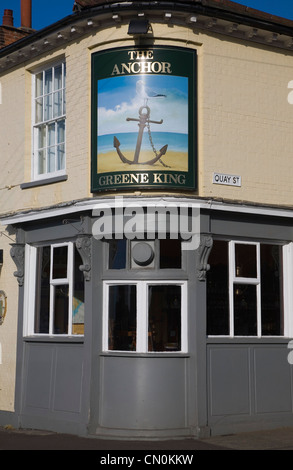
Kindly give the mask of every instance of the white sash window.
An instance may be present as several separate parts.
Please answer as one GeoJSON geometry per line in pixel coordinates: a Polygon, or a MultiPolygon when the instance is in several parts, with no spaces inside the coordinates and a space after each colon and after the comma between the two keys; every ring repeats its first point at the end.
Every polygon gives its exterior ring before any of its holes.
{"type": "Polygon", "coordinates": [[[33,94],[34,98],[33,103],[33,179],[41,179],[60,175],[65,173],[66,164],[65,159],[65,141],[66,131],[65,127],[66,117],[66,64],[63,62],[40,71],[34,75],[33,88],[33,94]]]}

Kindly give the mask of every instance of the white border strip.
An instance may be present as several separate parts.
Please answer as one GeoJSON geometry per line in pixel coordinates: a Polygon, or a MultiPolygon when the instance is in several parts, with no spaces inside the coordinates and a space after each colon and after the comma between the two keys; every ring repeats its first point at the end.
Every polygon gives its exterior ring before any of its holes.
{"type": "MultiPolygon", "coordinates": [[[[137,208],[137,203],[144,207],[154,207],[161,203],[168,204],[184,204],[188,207],[193,208],[206,209],[218,211],[243,213],[270,216],[289,218],[293,218],[293,209],[282,209],[259,206],[253,206],[237,204],[231,204],[214,201],[198,201],[193,199],[185,198],[129,198],[125,197],[124,202],[128,207],[134,204],[137,208]]],[[[79,202],[69,206],[48,209],[48,208],[27,212],[29,213],[21,213],[5,217],[0,220],[1,225],[16,224],[66,215],[73,213],[99,209],[106,207],[112,208],[117,207],[117,198],[110,198],[100,200],[102,201],[92,200],[84,202],[79,202]]]]}

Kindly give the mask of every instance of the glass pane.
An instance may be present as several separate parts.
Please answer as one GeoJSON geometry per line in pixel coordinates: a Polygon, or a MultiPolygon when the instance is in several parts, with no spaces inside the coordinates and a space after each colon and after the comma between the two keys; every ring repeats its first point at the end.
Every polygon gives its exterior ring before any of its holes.
{"type": "Polygon", "coordinates": [[[257,335],[257,299],[256,286],[254,285],[234,284],[234,336],[253,336],[257,335]]]}
{"type": "Polygon", "coordinates": [[[38,123],[43,121],[43,98],[38,98],[35,103],[36,108],[35,111],[35,122],[38,123]]]}
{"type": "Polygon", "coordinates": [[[116,285],[109,287],[109,318],[108,341],[108,346],[109,350],[132,351],[136,350],[136,285],[116,285]]]}
{"type": "Polygon", "coordinates": [[[172,240],[166,239],[164,240],[160,240],[160,269],[181,269],[181,240],[172,240]]]}
{"type": "Polygon", "coordinates": [[[55,247],[53,249],[53,268],[52,279],[66,279],[67,277],[67,269],[68,251],[68,247],[66,244],[65,246],[55,247]]]}
{"type": "Polygon", "coordinates": [[[256,245],[242,244],[235,244],[235,272],[237,277],[256,278],[257,276],[257,264],[256,249],[256,245]]]}
{"type": "Polygon", "coordinates": [[[125,269],[126,267],[126,258],[127,246],[126,239],[122,239],[124,240],[111,240],[109,243],[109,269],[125,269]]]}
{"type": "Polygon", "coordinates": [[[37,253],[36,285],[35,309],[35,313],[34,332],[41,334],[49,334],[49,323],[50,301],[50,247],[44,247],[38,248],[37,253]]]}
{"type": "Polygon", "coordinates": [[[57,166],[56,171],[65,169],[65,155],[64,144],[57,146],[57,166]]]}
{"type": "Polygon", "coordinates": [[[282,297],[283,285],[282,272],[282,247],[274,245],[265,245],[261,245],[261,309],[262,331],[262,335],[283,335],[283,306],[282,297]]]}
{"type": "Polygon", "coordinates": [[[181,287],[174,285],[157,285],[155,286],[149,286],[149,292],[148,333],[148,347],[149,351],[181,351],[181,287]]]}
{"type": "Polygon", "coordinates": [[[79,268],[83,263],[81,258],[76,248],[75,249],[74,272],[73,297],[73,307],[72,330],[72,335],[84,335],[84,318],[85,314],[84,303],[84,277],[83,272],[81,272],[79,268]]]}
{"type": "Polygon", "coordinates": [[[38,149],[40,149],[46,147],[46,128],[45,126],[41,126],[37,128],[38,140],[38,149]]]}
{"type": "Polygon", "coordinates": [[[62,115],[62,91],[58,91],[53,94],[53,104],[54,102],[53,117],[55,118],[62,115]]]}
{"type": "Polygon", "coordinates": [[[64,143],[65,141],[65,121],[63,120],[57,122],[57,143],[64,143]]]}
{"type": "Polygon", "coordinates": [[[68,318],[69,296],[69,285],[59,285],[54,287],[54,313],[53,334],[68,334],[68,318]]]}
{"type": "Polygon", "coordinates": [[[55,123],[48,125],[48,146],[54,146],[55,144],[55,123]]]}
{"type": "Polygon", "coordinates": [[[45,150],[42,150],[37,152],[38,158],[38,174],[43,174],[47,172],[46,167],[46,161],[45,150]]]}
{"type": "Polygon", "coordinates": [[[54,89],[55,91],[61,89],[62,87],[62,64],[55,67],[54,72],[54,89]]]}
{"type": "Polygon", "coordinates": [[[36,78],[35,97],[39,97],[39,96],[43,95],[43,74],[42,72],[38,74],[37,73],[36,78]]]}
{"type": "Polygon", "coordinates": [[[63,93],[63,111],[62,115],[65,115],[66,113],[66,92],[64,88],[63,93]]]}
{"type": "Polygon", "coordinates": [[[55,152],[56,148],[55,147],[52,147],[48,148],[48,166],[47,171],[48,173],[56,171],[55,170],[55,152]]]}
{"type": "Polygon", "coordinates": [[[210,269],[207,273],[207,335],[229,335],[229,279],[228,256],[228,242],[225,241],[215,240],[213,246],[209,259],[210,269]]]}
{"type": "Polygon", "coordinates": [[[45,71],[45,86],[44,93],[47,94],[52,92],[52,69],[50,69],[45,71]]]}
{"type": "Polygon", "coordinates": [[[52,119],[52,95],[46,95],[44,99],[44,121],[52,119]]]}

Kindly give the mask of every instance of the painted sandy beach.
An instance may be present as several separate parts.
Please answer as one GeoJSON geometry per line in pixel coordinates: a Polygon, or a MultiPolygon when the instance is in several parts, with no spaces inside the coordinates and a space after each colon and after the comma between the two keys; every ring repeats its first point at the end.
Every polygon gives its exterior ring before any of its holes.
{"type": "MultiPolygon", "coordinates": [[[[188,154],[184,152],[168,151],[161,159],[165,165],[168,165],[168,167],[163,166],[159,161],[152,165],[135,164],[131,165],[122,162],[115,150],[104,153],[100,153],[98,156],[98,174],[112,172],[139,171],[154,171],[152,170],[161,171],[168,171],[188,172],[188,154]]],[[[142,150],[140,154],[140,162],[148,161],[154,158],[154,153],[150,150],[142,150]]],[[[128,160],[133,160],[133,152],[127,151],[122,153],[128,160]]]]}

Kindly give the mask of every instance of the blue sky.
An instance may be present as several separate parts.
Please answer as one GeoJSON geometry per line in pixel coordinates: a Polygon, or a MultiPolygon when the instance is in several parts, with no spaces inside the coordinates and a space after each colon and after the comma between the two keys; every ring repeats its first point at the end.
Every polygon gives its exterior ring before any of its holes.
{"type": "MultiPolygon", "coordinates": [[[[56,22],[65,17],[72,14],[73,10],[74,0],[32,0],[32,27],[39,30],[51,24],[56,22]]],[[[21,0],[0,0],[0,23],[2,23],[2,20],[4,9],[9,9],[13,10],[14,24],[16,27],[20,26],[20,8],[21,0]]]]}
{"type": "MultiPolygon", "coordinates": [[[[41,29],[71,14],[74,2],[74,0],[32,0],[33,9],[32,14],[32,25],[34,29],[41,29]]],[[[238,3],[276,15],[284,17],[293,20],[293,0],[238,0],[238,3]]],[[[0,24],[2,20],[4,9],[10,9],[14,11],[14,22],[15,26],[20,26],[20,0],[0,0],[0,24]]]]}

